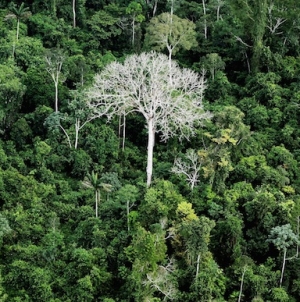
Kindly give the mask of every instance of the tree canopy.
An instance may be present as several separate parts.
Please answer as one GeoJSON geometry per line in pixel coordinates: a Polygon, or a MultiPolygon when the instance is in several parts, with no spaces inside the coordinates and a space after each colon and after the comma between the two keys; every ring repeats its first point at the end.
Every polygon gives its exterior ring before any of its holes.
{"type": "Polygon", "coordinates": [[[144,301],[207,302],[278,301],[300,302],[299,238],[300,220],[300,130],[299,55],[300,19],[298,0],[258,0],[132,0],[12,1],[0,0],[0,301],[29,302],[101,301],[106,302],[144,301]]]}

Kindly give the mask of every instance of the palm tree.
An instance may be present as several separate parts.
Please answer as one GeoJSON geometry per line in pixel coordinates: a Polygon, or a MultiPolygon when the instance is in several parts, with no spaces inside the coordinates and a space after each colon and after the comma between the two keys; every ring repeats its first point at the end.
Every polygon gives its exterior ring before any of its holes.
{"type": "Polygon", "coordinates": [[[15,46],[15,45],[18,41],[19,36],[20,20],[23,19],[27,18],[31,16],[31,12],[30,12],[28,7],[25,7],[25,5],[23,2],[18,8],[15,3],[12,3],[9,8],[11,13],[6,16],[6,19],[17,19],[16,39],[16,42],[14,42],[13,49],[13,54],[14,56],[15,46]]]}
{"type": "Polygon", "coordinates": [[[112,185],[106,183],[102,183],[98,177],[98,173],[95,173],[93,170],[91,174],[88,173],[83,182],[82,183],[82,184],[84,187],[93,189],[95,193],[95,207],[96,217],[98,217],[98,206],[100,202],[101,195],[100,194],[100,189],[102,189],[107,192],[110,192],[112,187],[112,185]]]}

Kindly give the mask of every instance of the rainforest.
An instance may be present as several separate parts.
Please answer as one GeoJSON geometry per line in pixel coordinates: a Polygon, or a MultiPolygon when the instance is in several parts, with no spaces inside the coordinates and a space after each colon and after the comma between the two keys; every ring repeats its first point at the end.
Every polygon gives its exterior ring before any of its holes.
{"type": "Polygon", "coordinates": [[[300,302],[300,164],[300,7],[297,0],[110,0],[43,0],[10,1],[0,0],[0,302],[157,302],[162,301],[193,302],[300,302]]]}

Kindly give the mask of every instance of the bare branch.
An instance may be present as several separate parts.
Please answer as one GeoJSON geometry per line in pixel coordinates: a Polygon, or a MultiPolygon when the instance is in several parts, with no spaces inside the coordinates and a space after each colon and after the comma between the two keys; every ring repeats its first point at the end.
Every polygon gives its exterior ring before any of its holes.
{"type": "Polygon", "coordinates": [[[251,46],[245,42],[239,37],[234,35],[234,36],[236,39],[236,40],[240,42],[244,45],[248,47],[253,47],[251,46]]]}
{"type": "Polygon", "coordinates": [[[202,121],[211,117],[210,113],[204,111],[202,102],[205,86],[204,76],[187,69],[181,69],[176,62],[170,61],[167,56],[153,52],[136,55],[132,55],[128,57],[123,64],[116,62],[110,64],[99,74],[95,76],[94,86],[87,91],[88,103],[89,107],[93,110],[95,116],[101,116],[105,115],[109,120],[115,115],[119,116],[133,112],[138,112],[142,114],[145,119],[148,132],[148,160],[147,171],[148,175],[147,184],[150,185],[152,172],[152,164],[154,141],[154,133],[159,132],[161,136],[161,140],[164,141],[171,137],[176,136],[187,139],[194,134],[195,126],[200,125],[202,121]]]}
{"type": "Polygon", "coordinates": [[[186,179],[190,186],[192,191],[196,184],[200,182],[199,178],[200,176],[200,171],[202,167],[202,163],[200,158],[196,152],[194,151],[196,150],[189,149],[185,155],[184,159],[178,158],[175,159],[173,168],[171,170],[173,173],[178,174],[182,174],[186,176],[186,179]]]}
{"type": "Polygon", "coordinates": [[[155,290],[161,293],[164,297],[163,301],[172,300],[176,299],[177,293],[177,289],[172,281],[171,276],[175,269],[175,261],[172,257],[167,264],[168,265],[164,266],[160,265],[157,271],[153,272],[147,274],[147,278],[148,279],[143,282],[144,285],[149,285],[155,290]]]}
{"type": "Polygon", "coordinates": [[[288,20],[281,18],[275,18],[276,22],[277,23],[273,24],[270,19],[269,21],[269,25],[267,25],[267,28],[270,30],[271,34],[274,34],[278,35],[284,33],[282,32],[276,32],[281,25],[288,20]]]}

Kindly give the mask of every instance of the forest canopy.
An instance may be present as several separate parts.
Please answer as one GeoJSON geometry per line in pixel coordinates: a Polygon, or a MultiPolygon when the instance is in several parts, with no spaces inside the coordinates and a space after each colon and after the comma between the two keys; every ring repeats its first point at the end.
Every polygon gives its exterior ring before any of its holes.
{"type": "Polygon", "coordinates": [[[299,223],[300,209],[300,126],[300,76],[300,8],[296,0],[211,0],[193,1],[183,0],[61,1],[0,1],[0,301],[15,302],[63,302],[70,301],[137,302],[150,301],[287,302],[300,301],[299,223]]]}

